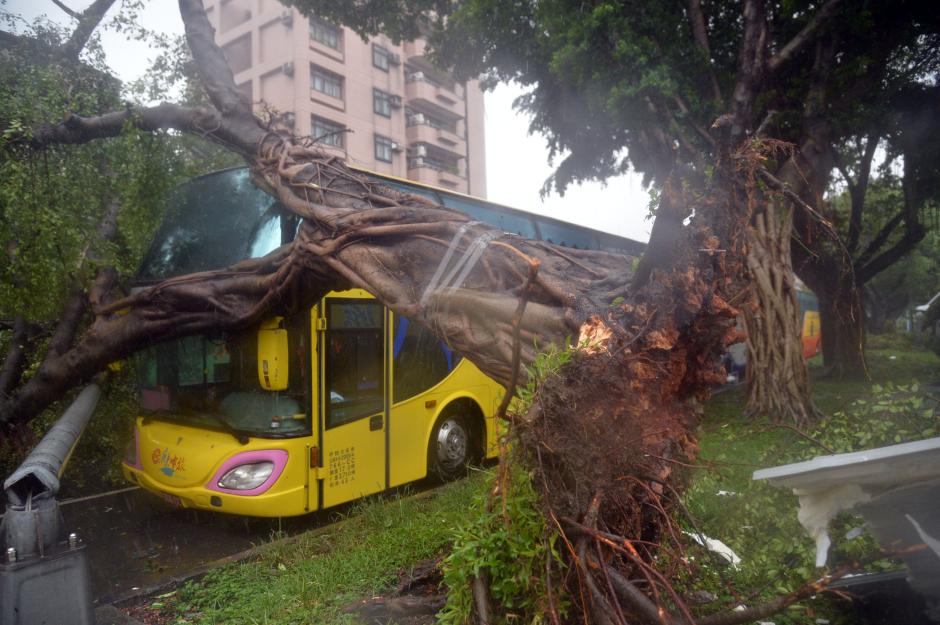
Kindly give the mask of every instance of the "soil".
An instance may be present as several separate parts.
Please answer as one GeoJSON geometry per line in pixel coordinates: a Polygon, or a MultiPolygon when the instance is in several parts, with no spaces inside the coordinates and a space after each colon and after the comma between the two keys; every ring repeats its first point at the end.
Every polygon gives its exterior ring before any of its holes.
{"type": "Polygon", "coordinates": [[[431,625],[437,622],[436,614],[445,606],[446,593],[443,587],[440,566],[440,557],[419,563],[409,572],[399,572],[399,586],[387,596],[378,596],[356,602],[345,607],[344,612],[358,615],[365,625],[431,625]]]}

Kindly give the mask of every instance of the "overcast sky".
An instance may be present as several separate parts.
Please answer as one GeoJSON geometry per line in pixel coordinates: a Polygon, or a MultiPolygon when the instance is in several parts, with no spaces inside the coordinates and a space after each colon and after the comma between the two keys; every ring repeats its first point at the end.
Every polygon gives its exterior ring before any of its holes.
{"type": "MultiPolygon", "coordinates": [[[[522,92],[516,85],[501,85],[485,96],[486,122],[486,152],[488,199],[514,207],[548,215],[587,226],[644,241],[648,240],[651,222],[646,220],[648,195],[642,186],[639,175],[630,174],[610,180],[605,187],[599,184],[589,184],[570,188],[563,198],[554,194],[543,200],[538,196],[541,186],[553,169],[547,162],[547,150],[542,135],[528,135],[528,118],[512,110],[511,103],[522,92]]],[[[131,80],[141,75],[153,53],[145,44],[127,40],[123,35],[105,30],[101,34],[110,67],[124,80],[131,80]]],[[[180,34],[183,30],[176,3],[169,0],[149,0],[140,21],[151,30],[180,34]]],[[[49,0],[8,0],[4,9],[30,20],[43,13],[59,23],[67,23],[68,17],[49,0]]],[[[89,0],[63,0],[67,6],[79,10],[90,4],[89,0]]]]}

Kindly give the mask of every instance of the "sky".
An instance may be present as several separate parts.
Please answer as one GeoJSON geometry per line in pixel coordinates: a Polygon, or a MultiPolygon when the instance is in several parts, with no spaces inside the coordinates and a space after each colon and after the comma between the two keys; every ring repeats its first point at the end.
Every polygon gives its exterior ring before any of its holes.
{"type": "MultiPolygon", "coordinates": [[[[639,175],[631,173],[608,180],[606,184],[592,183],[570,187],[563,197],[554,193],[542,200],[539,192],[545,180],[552,172],[544,136],[528,134],[529,117],[512,110],[512,101],[523,92],[516,84],[502,84],[485,94],[485,133],[488,199],[509,206],[547,215],[586,226],[647,242],[652,221],[647,220],[649,195],[643,186],[639,175]]],[[[145,43],[130,41],[122,34],[104,30],[100,32],[109,65],[120,78],[126,81],[135,79],[143,72],[154,53],[145,43]]],[[[141,23],[152,30],[181,35],[183,27],[175,2],[171,0],[149,0],[141,15],[141,23]]],[[[70,24],[69,18],[49,0],[7,0],[4,10],[24,17],[29,21],[42,14],[59,23],[70,24]]],[[[73,10],[81,10],[89,4],[89,0],[63,0],[73,10]]]]}

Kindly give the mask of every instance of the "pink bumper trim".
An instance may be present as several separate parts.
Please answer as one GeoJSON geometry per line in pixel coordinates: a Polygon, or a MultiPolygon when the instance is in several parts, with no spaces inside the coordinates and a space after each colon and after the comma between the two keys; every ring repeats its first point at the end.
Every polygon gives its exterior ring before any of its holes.
{"type": "Polygon", "coordinates": [[[262,494],[273,486],[285,468],[288,458],[288,452],[284,450],[260,450],[240,453],[226,460],[206,486],[208,490],[230,494],[245,496],[253,496],[262,494]],[[240,465],[257,463],[267,461],[274,463],[274,469],[266,481],[256,488],[249,490],[237,490],[220,487],[218,483],[225,474],[240,465]]]}

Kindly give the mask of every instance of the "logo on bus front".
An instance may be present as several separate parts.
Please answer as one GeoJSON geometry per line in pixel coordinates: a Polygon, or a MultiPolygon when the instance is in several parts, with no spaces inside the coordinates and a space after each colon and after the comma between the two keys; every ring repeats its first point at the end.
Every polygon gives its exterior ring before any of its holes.
{"type": "Polygon", "coordinates": [[[151,455],[152,464],[162,464],[160,471],[164,474],[171,477],[185,470],[185,459],[181,456],[174,454],[170,454],[168,447],[163,449],[158,448],[154,449],[151,455]]]}

